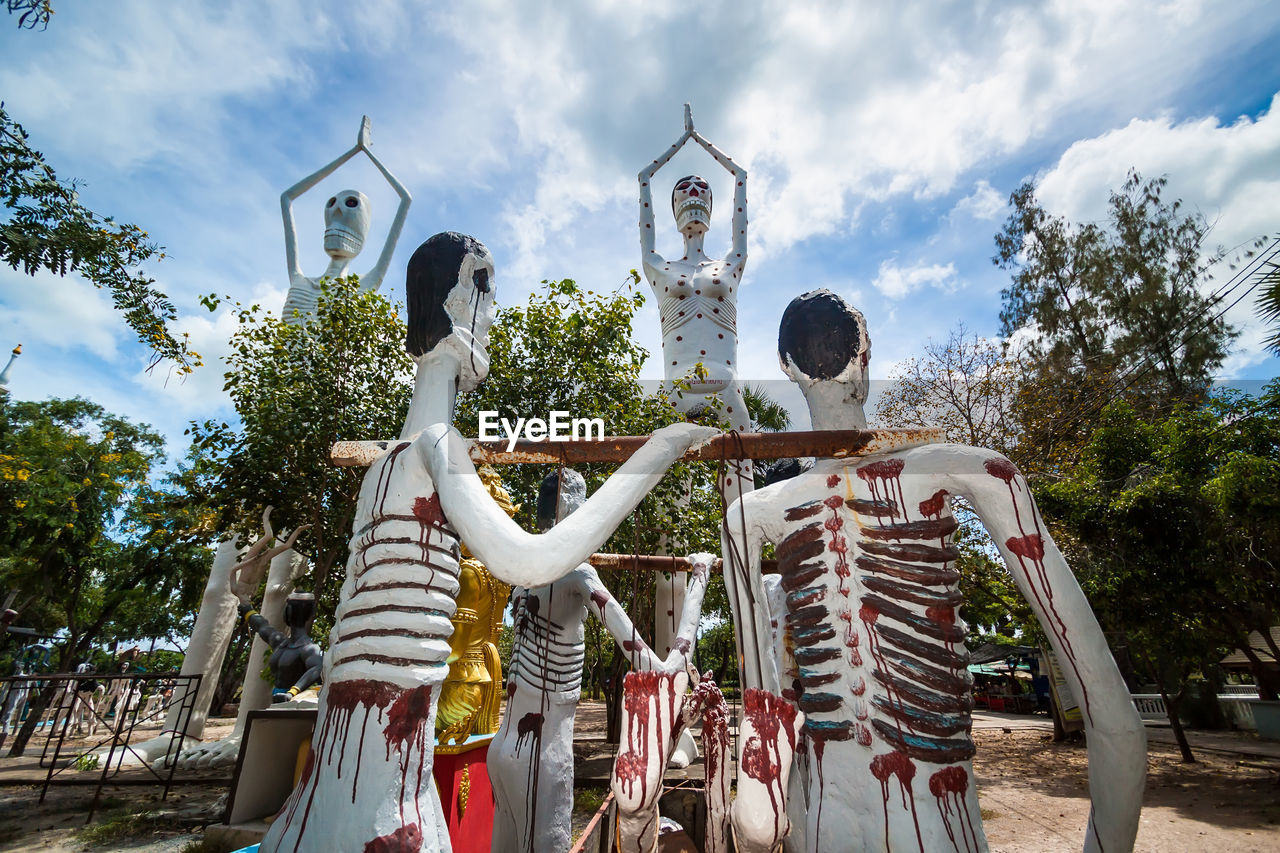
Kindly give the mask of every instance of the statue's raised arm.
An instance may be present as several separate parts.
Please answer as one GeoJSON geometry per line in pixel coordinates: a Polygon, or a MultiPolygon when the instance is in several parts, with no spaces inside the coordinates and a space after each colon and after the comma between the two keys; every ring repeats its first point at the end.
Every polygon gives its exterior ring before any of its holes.
{"type": "Polygon", "coordinates": [[[734,198],[734,210],[732,214],[732,234],[731,257],[739,263],[745,263],[747,255],[747,209],[746,188],[747,174],[746,170],[704,137],[693,129],[690,106],[686,103],[686,133],[715,159],[717,163],[728,171],[733,177],[735,185],[734,198]]]}
{"type": "Polygon", "coordinates": [[[374,153],[371,147],[369,136],[369,120],[365,116],[360,137],[360,146],[400,198],[399,204],[381,253],[375,265],[361,280],[362,288],[372,291],[379,288],[384,278],[403,228],[412,199],[407,189],[389,170],[374,153]]]}
{"type": "MultiPolygon", "coordinates": [[[[296,228],[293,215],[293,203],[297,198],[334,172],[362,150],[396,192],[400,201],[381,253],[372,270],[364,276],[361,283],[366,290],[377,290],[384,278],[404,224],[412,199],[406,188],[374,154],[371,147],[371,123],[366,115],[362,121],[356,144],[338,157],[284,191],[281,197],[281,208],[284,227],[286,261],[292,289],[301,289],[310,292],[317,289],[317,281],[306,277],[303,273],[298,258],[296,228]]],[[[344,190],[327,200],[324,211],[325,222],[324,249],[332,260],[321,278],[337,278],[347,275],[350,261],[361,252],[369,228],[371,212],[368,198],[357,190],[344,190]]],[[[285,306],[305,310],[314,299],[299,300],[292,292],[285,306]]]]}
{"type": "Polygon", "coordinates": [[[656,252],[655,221],[652,205],[651,183],[654,176],[683,146],[691,137],[691,123],[688,119],[688,105],[686,105],[686,130],[661,156],[639,171],[638,180],[640,186],[639,231],[642,254],[642,262],[648,265],[660,265],[665,260],[656,252]]]}

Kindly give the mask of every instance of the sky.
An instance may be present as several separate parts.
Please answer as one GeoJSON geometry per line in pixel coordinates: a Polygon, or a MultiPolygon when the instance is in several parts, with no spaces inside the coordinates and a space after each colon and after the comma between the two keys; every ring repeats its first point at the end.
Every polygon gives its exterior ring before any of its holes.
{"type": "MultiPolygon", "coordinates": [[[[1262,2],[1028,2],[886,3],[749,0],[677,2],[277,2],[103,3],[59,0],[47,31],[24,31],[0,17],[0,97],[61,177],[82,180],[81,198],[92,210],[146,228],[168,256],[145,267],[182,313],[178,323],[208,364],[184,380],[156,367],[100,291],[78,278],[0,269],[0,352],[24,344],[9,387],[18,400],[81,395],[160,430],[177,456],[188,421],[232,417],[218,363],[236,323],[226,308],[212,315],[198,301],[203,294],[225,294],[280,310],[287,287],[279,193],[353,145],[363,115],[371,116],[373,149],[415,198],[382,292],[402,300],[405,262],[419,244],[438,231],[461,230],[486,242],[496,259],[499,304],[521,304],[541,280],[570,277],[595,290],[614,290],[639,263],[636,175],[682,133],[682,104],[689,101],[699,131],[749,170],[749,262],[739,298],[740,376],[776,391],[808,425],[776,362],[777,322],[790,299],[815,287],[831,288],[865,312],[873,341],[872,372],[878,379],[958,325],[993,338],[1008,274],[991,263],[1010,192],[1031,179],[1049,211],[1076,221],[1098,221],[1129,169],[1170,178],[1167,193],[1215,224],[1209,242],[1228,248],[1280,230],[1280,5],[1262,2]]],[[[358,158],[298,200],[295,209],[304,273],[323,272],[322,205],[337,190],[356,187],[373,200],[373,230],[353,272],[373,266],[395,207],[395,195],[366,159],[358,158]]],[[[655,198],[690,171],[709,178],[719,204],[706,245],[713,257],[728,251],[729,177],[705,153],[689,147],[659,174],[655,198]]],[[[1243,331],[1220,376],[1240,383],[1277,376],[1280,361],[1265,354],[1249,297],[1227,315],[1243,331]]],[[[657,305],[651,299],[637,317],[636,336],[652,353],[645,375],[661,376],[657,305]]],[[[658,250],[678,251],[679,235],[660,205],[658,250]]]]}

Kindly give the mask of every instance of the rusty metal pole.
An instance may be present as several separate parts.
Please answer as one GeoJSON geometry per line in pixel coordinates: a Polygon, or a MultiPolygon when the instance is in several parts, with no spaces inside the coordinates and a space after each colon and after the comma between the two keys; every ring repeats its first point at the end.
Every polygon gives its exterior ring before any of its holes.
{"type": "MultiPolygon", "coordinates": [[[[683,461],[708,461],[802,457],[834,458],[855,457],[943,441],[942,430],[930,428],[780,432],[776,433],[726,433],[711,439],[708,443],[685,454],[683,461]]],[[[554,442],[518,441],[509,452],[505,442],[468,439],[470,457],[477,464],[508,464],[539,463],[552,464],[623,463],[647,441],[649,436],[615,436],[597,440],[570,440],[554,442]]],[[[366,467],[398,442],[390,441],[342,441],[334,444],[330,452],[330,462],[339,467],[366,467]]]]}

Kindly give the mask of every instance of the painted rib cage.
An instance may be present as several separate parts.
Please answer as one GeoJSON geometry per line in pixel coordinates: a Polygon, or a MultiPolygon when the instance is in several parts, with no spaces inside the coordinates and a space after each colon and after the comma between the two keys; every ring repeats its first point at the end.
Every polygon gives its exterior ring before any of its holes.
{"type": "Polygon", "coordinates": [[[352,551],[333,630],[326,681],[320,698],[321,716],[302,779],[263,842],[263,851],[331,850],[355,843],[355,849],[415,849],[437,837],[443,824],[431,777],[435,709],[439,688],[446,675],[452,615],[456,606],[460,552],[458,537],[445,520],[437,497],[420,471],[410,471],[403,453],[411,445],[401,442],[371,468],[363,485],[353,532],[352,551]],[[324,837],[308,824],[317,812],[341,808],[349,816],[324,837]]]}
{"type": "Polygon", "coordinates": [[[522,589],[513,608],[515,636],[509,678],[533,690],[554,694],[563,694],[580,689],[585,653],[580,624],[577,636],[566,639],[566,628],[541,614],[542,600],[537,594],[522,589]]]}

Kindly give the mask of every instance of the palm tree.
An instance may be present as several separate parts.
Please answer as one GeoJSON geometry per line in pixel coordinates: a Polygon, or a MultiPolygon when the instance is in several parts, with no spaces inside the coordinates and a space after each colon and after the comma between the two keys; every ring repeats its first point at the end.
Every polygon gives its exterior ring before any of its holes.
{"type": "MultiPolygon", "coordinates": [[[[1280,264],[1269,260],[1266,272],[1262,275],[1259,284],[1261,288],[1255,304],[1256,314],[1270,327],[1270,333],[1262,342],[1273,354],[1280,355],[1280,264]]],[[[748,400],[748,411],[752,407],[748,400]]]]}
{"type": "Polygon", "coordinates": [[[742,387],[743,398],[751,421],[753,431],[760,432],[764,431],[779,432],[787,430],[790,425],[790,418],[786,409],[770,397],[762,386],[747,386],[742,387]]]}

